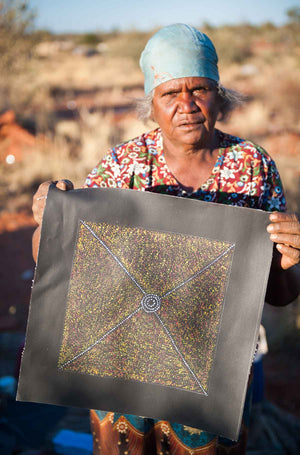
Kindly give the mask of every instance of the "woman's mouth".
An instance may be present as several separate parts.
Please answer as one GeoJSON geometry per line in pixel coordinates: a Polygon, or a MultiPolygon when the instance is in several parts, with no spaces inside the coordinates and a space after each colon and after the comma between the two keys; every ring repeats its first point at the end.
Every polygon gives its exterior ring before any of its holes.
{"type": "Polygon", "coordinates": [[[182,121],[177,124],[178,127],[182,129],[195,129],[200,128],[198,127],[204,123],[204,121],[202,120],[192,121],[185,120],[187,121],[182,121]]]}
{"type": "Polygon", "coordinates": [[[198,125],[203,124],[205,120],[202,118],[198,118],[196,119],[186,119],[182,120],[177,123],[177,126],[182,127],[196,127],[198,125]]]}

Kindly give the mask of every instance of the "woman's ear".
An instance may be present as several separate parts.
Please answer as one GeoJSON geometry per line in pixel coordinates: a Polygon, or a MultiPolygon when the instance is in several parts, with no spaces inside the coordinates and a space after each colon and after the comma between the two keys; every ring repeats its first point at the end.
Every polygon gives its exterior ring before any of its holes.
{"type": "Polygon", "coordinates": [[[151,121],[156,122],[154,115],[153,106],[153,102],[152,100],[151,110],[149,118],[151,121]]]}
{"type": "Polygon", "coordinates": [[[222,121],[223,119],[223,114],[220,109],[219,107],[216,121],[222,121]]]}
{"type": "Polygon", "coordinates": [[[151,109],[149,117],[149,121],[150,120],[154,122],[155,122],[154,105],[154,92],[155,88],[152,93],[151,105],[151,109]]]}
{"type": "Polygon", "coordinates": [[[217,117],[217,121],[222,121],[224,117],[223,109],[222,109],[224,102],[224,101],[219,93],[218,92],[216,103],[218,112],[217,117]]]}

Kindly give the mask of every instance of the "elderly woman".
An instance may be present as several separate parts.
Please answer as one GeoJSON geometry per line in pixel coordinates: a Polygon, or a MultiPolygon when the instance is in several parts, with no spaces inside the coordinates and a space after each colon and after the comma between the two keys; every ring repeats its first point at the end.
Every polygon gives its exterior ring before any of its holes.
{"type": "MultiPolygon", "coordinates": [[[[141,105],[144,117],[150,117],[158,123],[158,128],[110,150],[106,156],[92,171],[86,179],[85,187],[114,187],[149,191],[219,203],[253,208],[271,212],[268,230],[275,247],[266,300],[272,305],[284,305],[292,301],[300,291],[300,274],[297,266],[300,256],[300,224],[295,215],[285,214],[285,199],[279,175],[274,162],[262,148],[246,140],[226,134],[215,128],[216,121],[225,116],[240,100],[238,93],[223,88],[219,81],[216,50],[208,37],[194,28],[183,24],[175,24],[162,29],[151,38],[141,56],[140,65],[145,77],[145,97],[141,105]]],[[[130,454],[219,454],[223,453],[240,454],[245,453],[246,435],[246,411],[239,441],[235,443],[200,430],[173,423],[111,412],[91,411],[91,419],[94,438],[94,453],[109,454],[117,453],[130,454]]],[[[33,210],[37,223],[41,222],[49,182],[41,185],[34,198],[33,210]]],[[[34,256],[37,254],[40,231],[37,227],[33,242],[34,256]]],[[[61,181],[56,184],[62,190],[72,189],[69,181],[61,181]]]]}

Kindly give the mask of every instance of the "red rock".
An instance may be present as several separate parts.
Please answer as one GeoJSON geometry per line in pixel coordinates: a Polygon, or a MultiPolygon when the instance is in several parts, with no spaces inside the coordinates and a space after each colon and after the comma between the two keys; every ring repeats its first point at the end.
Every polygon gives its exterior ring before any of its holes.
{"type": "Polygon", "coordinates": [[[12,157],[12,163],[7,164],[11,164],[15,161],[22,161],[24,154],[30,152],[35,145],[36,141],[35,137],[23,128],[16,123],[15,115],[13,111],[6,111],[6,112],[0,116],[0,162],[7,162],[7,158],[10,154],[12,157]]]}

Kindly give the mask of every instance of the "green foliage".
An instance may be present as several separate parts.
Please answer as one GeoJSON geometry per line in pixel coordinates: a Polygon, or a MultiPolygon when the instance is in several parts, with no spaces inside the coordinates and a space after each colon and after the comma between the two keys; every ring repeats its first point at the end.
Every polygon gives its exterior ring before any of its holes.
{"type": "Polygon", "coordinates": [[[289,19],[289,22],[293,24],[300,24],[300,7],[296,7],[289,9],[286,13],[289,19]]]}
{"type": "Polygon", "coordinates": [[[80,35],[77,43],[90,46],[95,46],[102,41],[99,35],[94,33],[86,33],[88,34],[80,35]]]}

